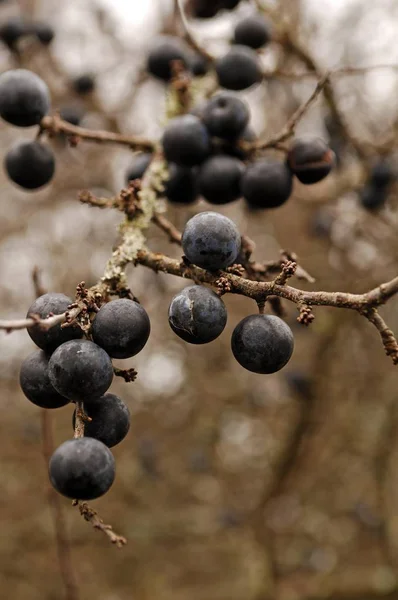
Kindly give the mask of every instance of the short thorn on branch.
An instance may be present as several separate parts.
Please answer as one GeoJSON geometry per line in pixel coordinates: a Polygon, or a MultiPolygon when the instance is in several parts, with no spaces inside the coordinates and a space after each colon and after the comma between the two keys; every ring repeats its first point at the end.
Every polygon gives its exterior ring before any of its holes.
{"type": "Polygon", "coordinates": [[[127,539],[113,531],[112,525],[105,524],[96,511],[92,508],[85,502],[80,502],[75,500],[72,504],[75,506],[78,506],[80,513],[87,522],[91,523],[94,528],[99,530],[103,532],[109,539],[109,540],[119,548],[121,548],[127,544],[127,539]]]}

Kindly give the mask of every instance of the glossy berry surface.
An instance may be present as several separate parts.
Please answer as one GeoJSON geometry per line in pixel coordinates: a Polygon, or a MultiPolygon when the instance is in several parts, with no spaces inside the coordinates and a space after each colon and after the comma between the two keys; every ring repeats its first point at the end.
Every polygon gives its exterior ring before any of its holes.
{"type": "Polygon", "coordinates": [[[240,251],[241,243],[241,236],[234,222],[228,218],[216,212],[208,211],[197,214],[188,221],[183,232],[182,239],[182,247],[185,255],[191,263],[203,268],[214,271],[227,267],[234,263],[240,251]]]}
{"type": "Polygon", "coordinates": [[[44,351],[38,350],[26,357],[21,366],[20,373],[20,385],[23,392],[28,399],[34,404],[40,407],[48,409],[53,408],[57,408],[69,404],[69,400],[59,394],[51,384],[48,373],[48,358],[44,351]]]}
{"type": "Polygon", "coordinates": [[[301,138],[295,140],[287,156],[287,164],[291,170],[301,183],[309,185],[319,182],[329,174],[335,162],[334,153],[321,138],[310,137],[308,138],[301,138]]]}
{"type": "Polygon", "coordinates": [[[95,343],[106,351],[111,357],[120,359],[132,357],[142,350],[148,340],[150,332],[150,323],[149,318],[145,310],[141,305],[134,301],[129,299],[117,299],[103,305],[95,317],[92,327],[92,336],[95,343]]]}
{"type": "Polygon", "coordinates": [[[236,44],[248,46],[254,49],[258,49],[267,44],[271,39],[271,30],[269,25],[262,16],[260,13],[252,16],[249,16],[239,21],[234,30],[234,43],[236,44]]]}
{"type": "Polygon", "coordinates": [[[95,79],[93,75],[87,74],[83,74],[73,79],[72,86],[75,92],[80,95],[86,95],[94,91],[95,87],[95,79]]]}
{"type": "Polygon", "coordinates": [[[241,187],[243,196],[251,207],[260,208],[275,208],[280,206],[287,201],[292,191],[292,174],[285,164],[272,159],[261,159],[250,164],[242,178],[241,187]]]}
{"type": "Polygon", "coordinates": [[[287,364],[293,352],[294,340],[291,328],[278,316],[257,314],[246,317],[235,327],[232,337],[231,344],[233,354],[238,363],[246,369],[252,372],[264,374],[270,374],[278,371],[287,364]]]}
{"type": "Polygon", "coordinates": [[[4,72],[0,76],[0,115],[4,120],[13,125],[21,127],[27,127],[39,124],[41,120],[47,113],[50,107],[50,97],[48,88],[42,79],[33,72],[23,69],[17,69],[4,72]]]}
{"type": "Polygon", "coordinates": [[[115,477],[115,462],[112,453],[102,442],[90,437],[84,437],[79,439],[68,440],[56,449],[49,462],[49,475],[51,483],[59,493],[71,499],[84,500],[92,500],[105,494],[111,486],[115,477]]]}
{"type": "Polygon", "coordinates": [[[55,33],[52,27],[45,23],[35,23],[32,29],[38,40],[44,45],[49,45],[52,41],[55,35],[55,33]]]}
{"type": "MultiPolygon", "coordinates": [[[[31,327],[27,329],[28,334],[36,345],[47,353],[51,353],[60,345],[70,340],[81,338],[83,334],[82,330],[77,325],[61,329],[61,325],[56,325],[45,332],[36,327],[31,327]]],[[[28,309],[26,317],[36,313],[42,320],[52,314],[56,315],[64,313],[72,302],[72,299],[61,293],[46,293],[35,300],[28,309]]]]}
{"type": "Polygon", "coordinates": [[[96,344],[88,340],[71,340],[58,347],[53,353],[49,361],[49,374],[50,380],[55,389],[63,396],[75,401],[88,401],[102,396],[108,389],[112,382],[113,376],[113,367],[108,354],[96,344]]]}
{"type": "Polygon", "coordinates": [[[216,60],[215,67],[220,87],[232,90],[241,90],[246,89],[257,83],[261,80],[261,70],[259,60],[254,50],[242,45],[233,45],[227,54],[216,60]]]}
{"type": "Polygon", "coordinates": [[[150,163],[152,158],[152,153],[141,153],[136,155],[133,159],[131,164],[127,171],[125,180],[127,184],[130,181],[137,179],[141,179],[150,163]]]}
{"type": "Polygon", "coordinates": [[[168,163],[168,178],[164,183],[165,190],[164,191],[165,195],[169,201],[178,204],[190,204],[196,201],[199,193],[197,179],[197,175],[195,169],[180,166],[173,163],[168,163]]]}
{"type": "Polygon", "coordinates": [[[234,139],[240,136],[246,128],[250,116],[248,107],[246,103],[229,92],[221,92],[210,99],[205,106],[202,112],[202,119],[205,125],[212,136],[229,139],[234,139]]]}
{"type": "Polygon", "coordinates": [[[241,180],[245,170],[245,165],[238,159],[234,157],[225,155],[215,155],[204,162],[199,171],[198,178],[200,194],[209,202],[218,205],[229,203],[237,199],[241,196],[241,180]]]}
{"type": "MultiPolygon", "coordinates": [[[[85,403],[84,408],[85,414],[93,420],[86,421],[84,431],[85,437],[95,438],[110,448],[121,442],[126,436],[129,430],[130,424],[130,412],[126,404],[117,396],[113,394],[108,393],[91,403],[85,403]]],[[[75,420],[76,410],[73,415],[73,429],[75,426],[75,420]]]]}
{"type": "Polygon", "coordinates": [[[187,68],[189,65],[189,53],[180,39],[172,36],[168,36],[164,35],[157,38],[149,51],[147,62],[147,69],[149,73],[158,78],[167,82],[172,78],[173,72],[172,63],[177,60],[182,62],[187,68]]]}
{"type": "Polygon", "coordinates": [[[163,134],[162,143],[165,156],[168,161],[184,166],[190,167],[199,164],[205,160],[210,153],[211,149],[211,144],[209,135],[207,130],[199,118],[193,115],[184,115],[175,118],[170,121],[163,134]]]}
{"type": "Polygon", "coordinates": [[[30,142],[20,142],[8,151],[4,161],[5,169],[9,178],[15,183],[24,189],[35,190],[49,183],[55,172],[55,157],[51,148],[35,140],[30,142]]]}
{"type": "Polygon", "coordinates": [[[169,324],[173,331],[182,339],[187,342],[194,344],[204,344],[212,341],[218,337],[224,329],[227,321],[227,312],[223,301],[212,290],[200,285],[194,285],[185,288],[175,295],[169,307],[169,324]]]}

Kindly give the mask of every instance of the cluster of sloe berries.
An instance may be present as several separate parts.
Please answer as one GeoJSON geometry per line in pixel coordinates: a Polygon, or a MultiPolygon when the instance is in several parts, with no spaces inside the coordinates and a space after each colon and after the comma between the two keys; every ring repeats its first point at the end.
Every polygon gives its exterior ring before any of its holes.
{"type": "MultiPolygon", "coordinates": [[[[34,326],[28,329],[28,333],[40,350],[36,350],[23,361],[20,372],[20,385],[27,398],[36,405],[46,409],[57,408],[73,402],[84,402],[85,413],[89,419],[85,423],[85,437],[67,441],[54,452],[49,465],[50,480],[57,491],[70,498],[87,500],[101,496],[109,489],[115,477],[115,466],[113,457],[109,449],[123,440],[130,427],[130,413],[125,403],[115,395],[107,392],[113,380],[112,358],[125,359],[138,354],[146,344],[150,331],[150,321],[145,309],[135,301],[128,299],[117,299],[103,305],[95,315],[91,328],[91,339],[82,339],[83,332],[77,324],[62,328],[59,324],[46,331],[34,326]]],[[[39,297],[29,308],[28,315],[36,314],[41,318],[64,313],[73,301],[63,294],[51,293],[39,297]]]]}
{"type": "MultiPolygon", "coordinates": [[[[228,91],[218,93],[192,110],[191,114],[180,116],[171,120],[164,130],[162,141],[164,155],[168,163],[169,176],[165,184],[164,195],[173,203],[191,204],[200,196],[213,205],[227,204],[243,197],[251,208],[274,208],[286,203],[292,192],[294,175],[304,184],[316,183],[328,175],[334,165],[334,153],[321,138],[313,137],[298,138],[293,142],[284,162],[273,158],[263,157],[252,160],[250,153],[241,142],[254,141],[255,137],[249,125],[250,113],[246,102],[228,91]]],[[[151,160],[150,152],[136,155],[126,174],[126,181],[142,177],[151,160]]]]}
{"type": "Polygon", "coordinates": [[[0,25],[0,39],[10,50],[14,51],[16,48],[19,41],[20,40],[29,36],[34,36],[39,42],[45,46],[48,46],[52,41],[54,37],[54,30],[48,23],[32,21],[28,21],[20,17],[11,17],[0,25]]]}

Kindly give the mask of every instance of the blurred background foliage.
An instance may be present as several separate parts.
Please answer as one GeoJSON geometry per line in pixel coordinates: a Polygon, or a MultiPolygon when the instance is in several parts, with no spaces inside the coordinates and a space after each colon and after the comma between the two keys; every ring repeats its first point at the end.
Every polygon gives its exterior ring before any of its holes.
{"type": "MultiPolygon", "coordinates": [[[[296,337],[293,360],[279,374],[264,376],[246,372],[234,361],[230,349],[230,334],[239,320],[257,309],[249,299],[227,295],[228,325],[221,338],[204,347],[185,344],[170,331],[166,316],[171,297],[187,282],[137,267],[128,271],[129,286],[147,309],[153,327],[149,342],[138,356],[119,364],[139,370],[137,382],[130,384],[115,380],[112,389],[128,403],[133,419],[127,439],[114,450],[118,477],[109,494],[92,504],[130,543],[119,551],[86,523],[66,499],[62,499],[81,600],[281,600],[398,598],[398,496],[397,375],[371,325],[357,315],[335,309],[316,308],[314,323],[308,329],[296,323],[297,308],[287,305],[287,319],[296,337]]],[[[22,65],[40,74],[52,90],[53,110],[73,106],[83,113],[82,126],[159,137],[165,118],[165,86],[144,74],[146,51],[158,32],[173,30],[172,3],[165,0],[23,0],[1,2],[0,25],[15,16],[39,19],[54,27],[55,38],[47,48],[28,36],[15,52],[0,46],[0,71],[22,65]],[[87,72],[95,77],[95,91],[81,97],[73,91],[72,79],[87,72]]],[[[96,283],[115,242],[120,215],[79,204],[76,193],[83,188],[109,196],[122,188],[132,153],[116,147],[82,143],[72,149],[60,135],[50,140],[57,157],[57,173],[51,185],[34,194],[18,190],[0,173],[0,307],[2,319],[23,316],[34,297],[31,272],[38,265],[45,289],[73,295],[78,282],[96,283]]],[[[276,260],[282,248],[297,252],[301,265],[317,279],[314,285],[293,281],[300,288],[362,292],[396,275],[398,260],[396,185],[392,187],[386,205],[378,212],[365,211],[359,200],[358,156],[344,137],[335,135],[326,104],[320,99],[298,126],[298,133],[314,133],[329,141],[338,153],[339,166],[326,181],[308,188],[296,182],[293,198],[278,210],[252,214],[241,201],[219,208],[256,242],[256,260],[276,260]]],[[[18,385],[19,365],[33,347],[26,331],[0,335],[0,369],[2,432],[0,451],[0,597],[16,600],[57,600],[64,597],[48,491],[47,466],[43,457],[40,410],[25,399],[18,385]]],[[[315,0],[263,0],[287,24],[322,69],[398,62],[398,3],[394,0],[331,0],[320,3],[315,0]]],[[[393,129],[398,117],[398,69],[380,69],[333,79],[338,105],[354,138],[375,147],[393,129]]],[[[276,133],[312,90],[315,79],[269,78],[265,83],[241,94],[251,106],[253,128],[259,133],[276,133]]],[[[252,3],[242,2],[236,11],[191,24],[196,34],[216,55],[224,51],[236,20],[255,9],[252,3]]],[[[276,42],[264,50],[263,62],[270,69],[304,70],[301,62],[276,42]]],[[[51,412],[56,445],[72,436],[70,406],[51,412]]],[[[20,137],[32,139],[35,133],[0,123],[1,155],[20,137]]],[[[203,200],[191,207],[168,207],[168,217],[181,229],[190,216],[209,207],[203,200]]],[[[177,257],[181,250],[169,244],[160,230],[150,230],[149,246],[177,257]]],[[[381,310],[392,328],[398,331],[397,299],[381,310]]],[[[390,154],[397,169],[396,148],[390,154]]]]}

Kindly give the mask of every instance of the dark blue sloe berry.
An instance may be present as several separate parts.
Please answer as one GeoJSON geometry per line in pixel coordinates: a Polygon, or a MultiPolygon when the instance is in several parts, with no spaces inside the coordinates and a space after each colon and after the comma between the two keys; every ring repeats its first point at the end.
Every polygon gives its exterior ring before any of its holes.
{"type": "Polygon", "coordinates": [[[250,115],[248,107],[246,103],[229,92],[221,92],[211,98],[204,107],[202,113],[202,119],[208,130],[212,136],[229,139],[236,139],[243,133],[248,123],[250,115]]]}
{"type": "Polygon", "coordinates": [[[246,317],[236,326],[232,335],[231,345],[234,356],[241,366],[250,371],[263,374],[269,374],[278,371],[285,366],[291,357],[294,346],[294,340],[291,328],[278,316],[257,314],[246,317]]]}
{"type": "Polygon", "coordinates": [[[150,331],[150,323],[149,318],[144,308],[138,303],[129,299],[117,299],[106,304],[101,307],[94,320],[92,327],[92,336],[95,343],[106,351],[111,357],[120,359],[132,357],[141,351],[145,345],[149,337],[150,331]]]}
{"type": "Polygon", "coordinates": [[[209,63],[204,56],[197,53],[195,53],[190,57],[189,64],[189,68],[193,75],[198,77],[203,76],[208,72],[209,67],[209,63]]]}
{"type": "Polygon", "coordinates": [[[9,178],[15,183],[24,189],[35,190],[49,183],[53,176],[55,171],[55,157],[51,148],[36,141],[27,142],[23,141],[18,143],[12,148],[7,153],[4,161],[5,169],[9,178]]]}
{"type": "Polygon", "coordinates": [[[126,183],[133,180],[142,178],[152,159],[152,153],[140,153],[134,156],[131,164],[126,173],[126,183]]]}
{"type": "Polygon", "coordinates": [[[194,285],[185,288],[175,295],[169,307],[169,323],[173,331],[182,339],[187,342],[194,344],[204,344],[212,341],[218,337],[224,329],[227,321],[227,312],[224,304],[220,297],[211,290],[201,285],[194,285]]]}
{"type": "Polygon", "coordinates": [[[115,477],[115,462],[112,454],[105,444],[93,438],[84,437],[79,439],[68,440],[56,449],[49,462],[49,477],[52,485],[59,493],[69,498],[79,500],[93,500],[105,494],[111,486],[115,477]]]}
{"type": "Polygon", "coordinates": [[[166,82],[170,80],[173,76],[172,63],[177,60],[182,62],[187,68],[189,65],[189,53],[187,49],[180,39],[172,36],[165,35],[157,37],[149,51],[147,61],[147,69],[150,74],[166,82]]]}
{"type": "Polygon", "coordinates": [[[24,20],[19,17],[11,17],[0,26],[0,38],[2,42],[12,50],[14,50],[19,39],[29,33],[29,28],[24,20]]]}
{"type": "Polygon", "coordinates": [[[271,29],[269,24],[261,14],[255,14],[247,17],[239,21],[236,26],[234,32],[234,43],[248,46],[254,49],[258,49],[267,44],[271,39],[271,29]]]}
{"type": "MultiPolygon", "coordinates": [[[[130,413],[128,407],[118,396],[108,393],[93,402],[84,403],[84,408],[85,414],[92,419],[85,422],[84,433],[85,437],[89,437],[97,439],[110,448],[121,442],[126,436],[129,430],[130,424],[130,413]]],[[[73,415],[73,428],[75,428],[75,421],[76,409],[73,415]]]]}
{"type": "Polygon", "coordinates": [[[0,116],[6,121],[16,126],[23,127],[27,127],[39,124],[41,120],[47,113],[50,107],[50,97],[48,87],[41,78],[34,73],[24,69],[17,69],[4,72],[0,76],[0,116]]]}
{"type": "Polygon", "coordinates": [[[82,74],[74,79],[72,82],[72,87],[75,92],[79,95],[83,96],[89,94],[94,91],[95,87],[95,79],[93,75],[89,74],[82,74]]]}
{"type": "Polygon", "coordinates": [[[381,159],[373,165],[370,175],[370,183],[372,186],[381,188],[386,187],[391,184],[395,180],[395,175],[391,163],[386,159],[381,159]]]}
{"type": "Polygon", "coordinates": [[[170,202],[178,204],[190,204],[196,201],[199,193],[198,187],[197,176],[195,169],[180,166],[173,163],[168,163],[168,178],[164,183],[164,193],[166,197],[170,202]]]}
{"type": "Polygon", "coordinates": [[[113,370],[112,363],[108,354],[96,344],[88,340],[71,340],[58,347],[53,353],[49,361],[49,375],[51,383],[60,394],[74,401],[89,401],[103,395],[108,389],[112,382],[113,376],[113,370]]]}
{"type": "Polygon", "coordinates": [[[20,385],[23,392],[28,399],[34,404],[43,408],[57,408],[68,404],[70,400],[62,396],[55,390],[50,381],[48,373],[48,357],[44,351],[39,350],[32,353],[23,361],[20,371],[20,385]]]}
{"type": "Polygon", "coordinates": [[[241,195],[241,180],[246,166],[238,159],[234,157],[225,155],[216,155],[207,159],[200,168],[198,176],[199,188],[201,195],[210,203],[219,205],[228,203],[238,199],[241,195]]]}
{"type": "Polygon", "coordinates": [[[257,83],[261,80],[261,68],[258,57],[254,50],[242,45],[233,45],[226,55],[216,60],[215,64],[215,68],[220,86],[232,90],[241,90],[246,89],[257,83]]]}
{"type": "Polygon", "coordinates": [[[376,211],[384,207],[386,203],[388,196],[388,186],[376,186],[369,183],[361,190],[359,198],[361,206],[369,211],[376,211]]]}
{"type": "Polygon", "coordinates": [[[289,169],[285,164],[273,159],[261,159],[250,164],[242,178],[241,186],[242,194],[250,206],[256,208],[273,208],[278,207],[285,203],[291,195],[292,189],[292,175],[289,169]]]}
{"type": "Polygon", "coordinates": [[[241,245],[241,236],[234,222],[228,218],[216,212],[206,211],[195,215],[188,221],[183,232],[182,239],[182,247],[185,255],[191,263],[203,268],[214,271],[226,268],[234,263],[240,251],[241,245]]]}
{"type": "Polygon", "coordinates": [[[334,153],[329,147],[321,138],[313,137],[309,137],[295,140],[287,156],[287,163],[292,172],[298,178],[301,183],[309,185],[319,182],[329,174],[334,165],[335,159],[334,153]]]}
{"type": "MultiPolygon", "coordinates": [[[[35,344],[47,353],[51,353],[60,345],[70,340],[82,337],[83,333],[79,326],[75,325],[70,327],[61,328],[61,325],[57,325],[46,331],[41,330],[38,326],[34,326],[27,329],[28,333],[35,344]]],[[[33,314],[39,315],[40,319],[45,319],[52,314],[56,315],[64,313],[72,303],[72,299],[65,295],[60,293],[46,293],[38,298],[32,303],[27,312],[27,318],[33,314]]]]}
{"type": "Polygon", "coordinates": [[[73,125],[78,126],[83,118],[84,114],[83,110],[79,107],[70,105],[61,108],[60,113],[60,117],[65,121],[73,125]]]}
{"type": "Polygon", "coordinates": [[[44,45],[49,45],[52,41],[55,35],[54,29],[49,25],[45,23],[35,23],[32,27],[32,31],[36,36],[39,41],[44,45]]]}
{"type": "Polygon", "coordinates": [[[187,114],[174,118],[169,123],[165,129],[162,139],[162,143],[165,156],[168,161],[184,166],[191,167],[201,163],[209,156],[211,149],[211,141],[207,129],[197,116],[187,114]]]}

